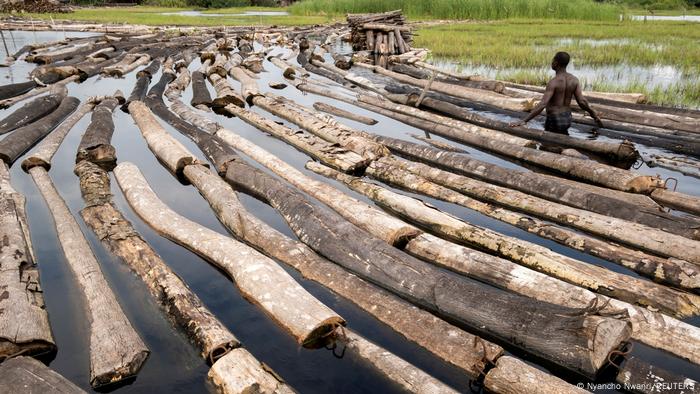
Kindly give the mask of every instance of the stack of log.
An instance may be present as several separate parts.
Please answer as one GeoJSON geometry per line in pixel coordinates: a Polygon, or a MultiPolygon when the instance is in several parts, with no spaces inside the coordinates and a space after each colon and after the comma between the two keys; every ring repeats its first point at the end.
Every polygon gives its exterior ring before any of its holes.
{"type": "Polygon", "coordinates": [[[368,50],[374,53],[375,63],[386,68],[389,55],[400,55],[410,51],[410,45],[412,41],[412,35],[410,27],[405,26],[405,19],[400,9],[383,13],[375,14],[348,14],[347,19],[351,29],[351,39],[353,50],[357,51],[368,50]]]}

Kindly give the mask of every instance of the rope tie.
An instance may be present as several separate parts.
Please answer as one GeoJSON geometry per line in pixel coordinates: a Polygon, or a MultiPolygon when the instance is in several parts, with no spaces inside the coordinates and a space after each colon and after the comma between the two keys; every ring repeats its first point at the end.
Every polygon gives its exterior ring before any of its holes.
{"type": "Polygon", "coordinates": [[[337,324],[335,328],[322,336],[322,338],[328,338],[329,342],[326,344],[325,348],[332,351],[333,356],[339,359],[343,358],[349,341],[343,325],[337,324]],[[338,343],[340,343],[343,345],[340,352],[336,352],[338,348],[338,343]]]}
{"type": "Polygon", "coordinates": [[[627,350],[616,350],[618,349],[613,350],[609,353],[607,357],[607,361],[618,369],[621,369],[621,366],[613,361],[613,357],[618,356],[622,357],[624,361],[628,355],[632,352],[634,345],[631,341],[630,343],[629,343],[625,346],[627,350]]]}

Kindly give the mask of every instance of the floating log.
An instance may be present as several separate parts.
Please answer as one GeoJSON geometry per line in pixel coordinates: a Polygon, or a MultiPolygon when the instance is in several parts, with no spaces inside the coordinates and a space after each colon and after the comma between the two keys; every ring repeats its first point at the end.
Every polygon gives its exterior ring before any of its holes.
{"type": "Polygon", "coordinates": [[[215,73],[211,73],[208,77],[216,92],[217,96],[211,103],[211,108],[218,109],[225,107],[230,104],[236,105],[240,107],[245,107],[245,102],[241,95],[236,92],[231,85],[227,82],[226,77],[222,77],[215,73]]]}
{"type": "MultiPolygon", "coordinates": [[[[506,245],[517,247],[519,240],[476,227],[413,198],[399,194],[356,177],[340,173],[317,163],[309,162],[306,167],[313,171],[344,183],[356,191],[367,196],[384,208],[423,227],[440,236],[458,242],[476,246],[506,257],[512,257],[500,251],[506,245]],[[481,232],[486,239],[478,239],[481,232]],[[486,245],[490,243],[499,247],[486,245]]],[[[615,246],[559,228],[550,228],[548,224],[489,205],[461,198],[459,194],[402,171],[399,165],[391,165],[387,158],[372,163],[367,170],[367,174],[390,184],[448,201],[454,202],[539,235],[543,235],[568,245],[585,245],[584,252],[599,247],[602,255],[615,255],[620,253],[615,246]]],[[[700,313],[700,297],[678,291],[646,281],[639,280],[593,267],[588,270],[588,281],[599,281],[608,285],[607,294],[631,303],[658,308],[670,315],[685,317],[700,313]]],[[[668,262],[660,267],[659,273],[650,273],[670,282],[696,288],[698,268],[685,262],[668,262]],[[678,274],[680,267],[688,267],[690,274],[678,274]]],[[[572,271],[589,269],[586,265],[574,259],[560,261],[572,271]]],[[[583,285],[584,281],[580,279],[573,284],[583,285]]],[[[550,274],[563,279],[562,275],[550,274]]],[[[533,268],[544,270],[538,265],[533,268]]],[[[536,253],[531,246],[531,253],[536,253]]]]}
{"type": "MultiPolygon", "coordinates": [[[[661,212],[657,209],[640,208],[638,203],[625,201],[619,198],[602,195],[578,185],[564,182],[555,177],[545,177],[536,173],[513,170],[479,160],[463,154],[447,152],[434,148],[390,137],[376,136],[377,140],[399,155],[489,183],[499,185],[553,201],[552,206],[560,206],[565,204],[571,207],[571,212],[585,210],[641,224],[695,240],[700,239],[699,221],[682,218],[661,212]]],[[[450,182],[440,181],[441,185],[450,187],[450,182]]],[[[524,195],[522,202],[529,198],[524,195]]],[[[442,173],[437,168],[435,174],[442,173]]],[[[464,179],[464,183],[469,183],[469,179],[464,179]]],[[[562,223],[568,226],[572,223],[562,223]]],[[[466,190],[470,188],[459,188],[466,190]]]]}
{"type": "Polygon", "coordinates": [[[256,359],[253,355],[243,348],[238,348],[230,352],[214,364],[208,373],[208,377],[221,392],[228,394],[265,393],[274,394],[293,394],[297,392],[285,383],[277,374],[269,372],[270,368],[256,359]]]}
{"type": "Polygon", "coordinates": [[[391,70],[399,73],[408,75],[414,78],[427,80],[431,78],[433,73],[438,73],[435,79],[442,82],[455,84],[468,87],[494,91],[501,94],[506,86],[500,81],[482,80],[473,76],[463,75],[450,72],[446,70],[437,69],[433,66],[426,63],[417,61],[415,65],[422,65],[431,66],[421,68],[406,64],[400,63],[393,63],[390,68],[391,70]],[[449,77],[448,80],[438,75],[444,75],[449,77]],[[423,70],[422,68],[430,70],[430,72],[423,70]]]}
{"type": "Polygon", "coordinates": [[[136,375],[148,357],[149,351],[124,314],[101,271],[99,264],[94,255],[78,224],[73,217],[66,204],[55,188],[46,170],[38,165],[28,170],[47,204],[54,220],[61,247],[74,277],[80,288],[86,310],[89,334],[90,358],[90,383],[93,388],[118,382],[136,375]]]}
{"type": "Polygon", "coordinates": [[[451,152],[466,154],[470,153],[463,149],[452,144],[437,140],[429,137],[423,136],[416,134],[410,134],[411,137],[420,141],[424,142],[429,145],[441,150],[451,152]]]}
{"type": "Polygon", "coordinates": [[[104,99],[95,108],[93,112],[91,122],[82,137],[78,149],[76,157],[76,163],[84,160],[88,160],[110,171],[116,164],[116,153],[114,148],[110,143],[114,129],[114,123],[112,117],[112,113],[119,103],[123,103],[124,99],[121,92],[117,91],[113,96],[104,99]]]}
{"type": "Polygon", "coordinates": [[[435,81],[428,85],[430,82],[394,72],[380,67],[365,65],[361,63],[355,63],[355,65],[372,70],[374,72],[394,79],[400,82],[405,83],[423,88],[428,88],[435,91],[470,100],[494,105],[498,107],[516,111],[528,111],[535,107],[534,99],[523,99],[513,98],[493,92],[435,81]]]}
{"type": "Polygon", "coordinates": [[[76,97],[66,97],[61,103],[57,109],[46,116],[30,124],[18,129],[0,141],[0,159],[10,165],[18,158],[43,138],[50,132],[57,127],[60,122],[77,109],[80,102],[76,97]]]}
{"type": "Polygon", "coordinates": [[[638,394],[647,394],[664,392],[681,394],[686,393],[691,394],[696,393],[700,393],[700,383],[688,378],[684,377],[649,364],[638,358],[633,356],[626,359],[616,376],[616,382],[624,386],[626,392],[638,394]]]}
{"type": "Polygon", "coordinates": [[[102,73],[110,76],[117,77],[122,77],[127,74],[133,71],[137,68],[141,66],[146,65],[151,59],[150,55],[142,54],[133,54],[129,53],[121,61],[113,65],[102,69],[102,73]]]}
{"type": "Polygon", "coordinates": [[[11,84],[4,85],[0,86],[0,100],[4,100],[19,96],[30,91],[39,85],[33,80],[29,81],[11,84]]]}
{"type": "Polygon", "coordinates": [[[527,364],[515,358],[509,356],[505,356],[498,359],[494,368],[488,371],[484,380],[484,386],[489,392],[505,394],[517,394],[521,393],[540,394],[581,394],[588,393],[588,391],[569,384],[561,380],[538,369],[533,368],[527,364]]]}
{"type": "MultiPolygon", "coordinates": [[[[0,250],[0,287],[3,291],[0,301],[0,308],[3,312],[0,322],[0,361],[18,354],[37,355],[55,352],[56,348],[44,302],[39,273],[30,238],[25,209],[25,197],[12,187],[8,165],[0,161],[0,237],[3,241],[3,246],[0,250]]],[[[1,370],[12,361],[6,361],[0,365],[1,370]]],[[[9,380],[0,378],[4,386],[9,380]]]]}
{"type": "Polygon", "coordinates": [[[55,93],[35,99],[16,110],[0,121],[0,135],[5,134],[34,122],[46,116],[58,108],[59,104],[66,98],[67,92],[65,89],[58,89],[55,93]]]}
{"type": "Polygon", "coordinates": [[[659,167],[678,172],[684,175],[693,177],[700,178],[700,162],[687,160],[682,158],[674,157],[669,157],[657,155],[652,155],[645,163],[650,167],[659,167]]]}
{"type": "MultiPolygon", "coordinates": [[[[576,138],[561,134],[540,130],[532,129],[524,126],[513,128],[509,126],[507,122],[500,121],[480,115],[467,109],[453,104],[428,97],[424,97],[420,105],[449,115],[461,120],[483,127],[502,131],[525,138],[555,144],[561,146],[570,147],[594,153],[614,161],[628,162],[636,160],[639,155],[633,144],[627,141],[616,143],[576,138]]],[[[404,97],[386,96],[391,99],[409,105],[417,105],[418,95],[412,94],[404,97]]]]}
{"type": "Polygon", "coordinates": [[[51,85],[31,90],[21,95],[0,101],[0,109],[8,108],[13,105],[19,102],[38,95],[51,91],[57,90],[60,86],[64,86],[71,82],[75,82],[79,80],[81,76],[75,75],[51,85]]]}
{"type": "Polygon", "coordinates": [[[160,201],[141,174],[137,167],[129,163],[122,163],[115,168],[115,175],[129,203],[139,216],[160,234],[186,247],[214,264],[230,276],[246,298],[260,306],[266,313],[290,332],[301,345],[310,346],[325,337],[339,325],[344,325],[344,320],[308,293],[288,274],[272,260],[247,246],[235,240],[203,227],[180,216],[160,201]]]}
{"type": "Polygon", "coordinates": [[[211,106],[212,100],[208,90],[206,86],[205,78],[205,74],[199,71],[194,71],[192,74],[192,83],[193,95],[192,99],[190,103],[193,107],[206,106],[211,106]]]}
{"type": "Polygon", "coordinates": [[[3,386],[3,392],[10,393],[50,393],[73,394],[84,394],[85,392],[67,379],[38,361],[30,357],[16,357],[0,364],[0,380],[3,386]]]}
{"type": "Polygon", "coordinates": [[[319,102],[313,104],[314,108],[320,111],[359,122],[368,125],[373,125],[379,123],[376,120],[365,116],[356,114],[333,106],[331,105],[319,102]]]}
{"type": "Polygon", "coordinates": [[[696,215],[700,215],[700,197],[664,189],[656,189],[649,195],[652,199],[662,205],[696,215]]]}
{"type": "Polygon", "coordinates": [[[541,303],[481,285],[466,278],[440,270],[405,254],[327,210],[310,203],[303,195],[259,170],[239,161],[231,161],[227,165],[226,180],[238,188],[270,204],[277,209],[300,239],[319,253],[364,278],[390,290],[428,309],[447,316],[463,325],[479,328],[530,353],[543,357],[564,367],[592,376],[603,364],[608,351],[616,348],[628,333],[628,323],[614,319],[599,321],[600,317],[590,316],[584,317],[574,310],[541,303]],[[598,341],[602,347],[592,352],[574,344],[577,338],[589,338],[585,341],[598,341]],[[592,325],[602,324],[611,330],[604,340],[584,328],[592,325]],[[556,350],[530,335],[537,332],[538,338],[557,338],[559,345],[556,350]],[[565,327],[579,331],[575,338],[564,334],[560,330],[565,327]],[[491,300],[484,313],[478,312],[484,308],[483,300],[491,300]],[[509,330],[516,326],[520,328],[517,333],[509,330]],[[583,322],[587,318],[593,318],[596,322],[583,322]],[[571,349],[563,352],[563,348],[571,349]]]}

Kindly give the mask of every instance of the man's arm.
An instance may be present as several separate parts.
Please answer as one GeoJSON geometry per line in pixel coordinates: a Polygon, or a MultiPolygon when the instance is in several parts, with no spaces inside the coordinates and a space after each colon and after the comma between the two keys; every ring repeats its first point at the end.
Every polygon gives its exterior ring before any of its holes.
{"type": "Polygon", "coordinates": [[[589,113],[599,127],[603,127],[603,123],[595,112],[590,106],[586,98],[583,96],[581,87],[578,82],[575,90],[574,95],[579,107],[589,113]]]}
{"type": "Polygon", "coordinates": [[[509,125],[511,127],[518,127],[524,125],[542,112],[546,107],[554,94],[556,84],[555,80],[551,80],[548,84],[542,98],[538,104],[524,119],[517,122],[514,122],[509,125]]]}

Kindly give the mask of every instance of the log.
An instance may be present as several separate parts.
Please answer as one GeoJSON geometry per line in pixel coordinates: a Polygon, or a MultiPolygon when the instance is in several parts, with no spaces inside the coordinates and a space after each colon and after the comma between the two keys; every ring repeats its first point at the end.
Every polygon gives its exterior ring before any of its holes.
{"type": "Polygon", "coordinates": [[[416,134],[410,134],[411,137],[420,141],[424,142],[429,145],[438,149],[445,151],[466,154],[470,153],[463,149],[452,144],[430,138],[429,136],[427,137],[416,134]]]}
{"type": "Polygon", "coordinates": [[[672,372],[651,365],[639,358],[633,356],[626,359],[616,376],[616,382],[624,386],[626,392],[638,394],[647,394],[663,392],[666,393],[687,394],[700,393],[700,383],[672,372]]]}
{"type": "MultiPolygon", "coordinates": [[[[483,367],[482,360],[494,361],[502,352],[501,347],[480,339],[462,330],[361,279],[317,254],[303,243],[293,240],[274,229],[246,211],[231,188],[221,179],[199,166],[186,166],[184,174],[210,204],[219,219],[229,231],[244,241],[267,255],[300,271],[305,277],[320,283],[354,303],[410,340],[415,342],[442,359],[464,370],[474,379],[479,375],[483,367]]],[[[236,157],[233,152],[225,153],[229,148],[224,144],[212,144],[225,152],[213,153],[209,147],[203,149],[220,172],[224,172],[228,162],[236,157]]],[[[202,146],[203,140],[187,134],[202,146]]]]}
{"type": "Polygon", "coordinates": [[[19,96],[30,91],[39,85],[33,80],[29,81],[11,84],[4,85],[0,86],[0,100],[4,100],[19,96]]]}
{"type": "Polygon", "coordinates": [[[270,368],[256,359],[253,355],[243,348],[239,348],[233,350],[223,357],[213,365],[208,374],[208,378],[222,393],[231,394],[263,393],[276,394],[293,394],[297,392],[289,386],[276,374],[269,372],[270,368]]]}
{"type": "Polygon", "coordinates": [[[305,346],[312,346],[324,338],[338,326],[346,324],[343,319],[308,293],[285,271],[272,260],[242,243],[201,226],[180,216],[160,201],[141,174],[137,167],[130,163],[121,163],[114,170],[118,183],[135,212],[158,233],[196,253],[225,272],[233,281],[247,299],[261,307],[267,314],[291,333],[299,343],[305,346]]]}
{"type": "Polygon", "coordinates": [[[379,30],[385,32],[391,32],[396,31],[405,32],[409,32],[413,29],[408,26],[402,26],[390,24],[370,23],[366,23],[361,27],[366,30],[379,30]]]}
{"type": "Polygon", "coordinates": [[[214,72],[208,77],[216,92],[217,97],[211,101],[211,106],[215,111],[232,104],[241,107],[245,107],[245,101],[233,88],[227,81],[225,77],[222,77],[214,72]]]}
{"type": "Polygon", "coordinates": [[[93,112],[91,122],[87,128],[81,139],[76,156],[76,163],[84,160],[88,160],[100,166],[109,171],[116,165],[116,152],[110,141],[114,130],[114,123],[112,117],[112,113],[119,103],[124,100],[121,92],[117,91],[114,96],[106,98],[99,103],[95,108],[93,112]]]}
{"type": "MultiPolygon", "coordinates": [[[[434,81],[430,86],[431,90],[474,101],[480,102],[515,111],[528,111],[534,108],[535,103],[533,99],[521,99],[504,96],[494,92],[449,84],[437,81],[434,81]]],[[[371,70],[374,72],[394,79],[400,82],[405,83],[423,88],[427,87],[429,82],[424,80],[418,79],[391,71],[380,67],[364,65],[360,63],[354,64],[371,70]]]]}
{"type": "Polygon", "coordinates": [[[652,191],[650,195],[652,199],[662,205],[696,215],[700,215],[700,197],[664,189],[657,189],[652,191]]]}
{"type": "MultiPolygon", "coordinates": [[[[430,72],[416,66],[402,63],[392,63],[391,70],[399,73],[408,75],[414,78],[430,80],[433,73],[437,73],[435,79],[441,82],[449,83],[467,87],[493,91],[498,93],[502,93],[505,87],[502,82],[489,80],[482,80],[479,76],[457,74],[442,69],[436,70],[432,68],[427,68],[430,72]],[[449,78],[440,77],[440,75],[444,75],[449,78]]],[[[423,91],[422,90],[405,85],[401,85],[410,90],[418,90],[419,94],[423,91]]],[[[417,64],[428,64],[416,61],[417,64]]]]}
{"type": "Polygon", "coordinates": [[[0,141],[0,159],[10,165],[18,158],[38,142],[59,125],[59,123],[77,109],[80,102],[76,97],[66,97],[55,111],[29,125],[20,128],[0,141]]]}
{"type": "MultiPolygon", "coordinates": [[[[537,165],[562,174],[617,190],[638,193],[650,193],[657,188],[661,187],[661,180],[655,177],[639,175],[632,172],[603,164],[590,160],[580,159],[502,142],[498,140],[474,136],[464,133],[459,135],[459,142],[478,147],[531,164],[537,165]]],[[[401,121],[422,128],[439,135],[457,139],[452,134],[439,124],[432,122],[426,127],[425,123],[415,122],[415,118],[396,113],[392,110],[396,108],[407,111],[412,108],[398,104],[391,104],[371,97],[361,96],[360,100],[370,103],[370,107],[385,109],[382,113],[401,121]]]]}
{"type": "MultiPolygon", "coordinates": [[[[623,201],[624,195],[617,198],[590,191],[581,184],[573,184],[560,181],[561,178],[545,177],[540,174],[509,169],[473,158],[464,154],[447,152],[434,148],[390,137],[376,136],[377,140],[399,155],[475,179],[497,185],[516,190],[554,202],[552,206],[568,205],[573,211],[583,209],[593,212],[595,216],[605,215],[641,224],[695,240],[700,239],[700,230],[698,221],[667,214],[652,208],[640,208],[638,203],[623,201]]],[[[444,180],[438,183],[451,188],[451,182],[444,180]]],[[[444,173],[436,168],[434,174],[444,173]]],[[[456,178],[468,183],[468,179],[456,178]]],[[[470,187],[460,188],[467,191],[470,187]]],[[[431,178],[435,181],[439,176],[431,178]]]]}
{"type": "MultiPolygon", "coordinates": [[[[597,254],[606,256],[620,254],[615,246],[560,228],[551,228],[549,224],[486,204],[463,198],[457,193],[401,170],[400,163],[392,166],[392,161],[387,158],[372,163],[367,170],[367,174],[389,184],[459,204],[539,235],[545,236],[565,244],[578,246],[586,252],[590,249],[606,251],[597,254]]],[[[474,242],[474,234],[482,230],[411,197],[404,196],[356,177],[340,173],[317,163],[309,162],[307,168],[317,173],[345,183],[354,190],[370,198],[382,207],[427,229],[440,236],[457,242],[476,245],[499,254],[498,250],[485,245],[480,241],[474,242]]],[[[644,305],[651,305],[662,310],[667,314],[682,317],[692,316],[700,312],[700,298],[648,282],[629,278],[627,289],[614,295],[628,302],[644,305]]],[[[675,283],[683,282],[684,285],[696,289],[698,284],[696,279],[698,268],[686,262],[680,264],[669,262],[659,268],[660,273],[644,272],[651,276],[666,280],[664,273],[670,277],[668,281],[675,283]],[[681,267],[689,269],[688,275],[677,275],[681,267]]],[[[626,275],[606,275],[606,271],[601,269],[596,274],[592,271],[591,276],[603,281],[617,280],[619,288],[626,275]]],[[[489,233],[493,243],[505,244],[513,241],[496,233],[489,233]]]]}
{"type": "Polygon", "coordinates": [[[368,125],[373,125],[377,123],[377,120],[361,115],[350,112],[325,103],[317,102],[313,104],[314,109],[330,114],[334,115],[355,121],[361,123],[368,125]]]}
{"type": "Polygon", "coordinates": [[[63,253],[80,290],[86,310],[88,324],[90,353],[90,386],[97,387],[114,383],[135,376],[146,361],[149,351],[124,314],[101,271],[100,266],[80,228],[43,167],[35,165],[29,172],[48,206],[53,218],[63,253]]]}
{"type": "Polygon", "coordinates": [[[128,98],[125,102],[121,107],[121,111],[128,113],[130,104],[135,101],[143,101],[147,92],[149,85],[151,81],[151,77],[147,75],[143,75],[139,77],[138,76],[137,81],[128,98]]]}
{"type": "MultiPolygon", "coordinates": [[[[476,113],[450,103],[426,97],[421,102],[421,106],[447,114],[456,118],[479,126],[502,131],[525,138],[577,149],[594,153],[616,162],[633,162],[639,155],[633,144],[627,141],[620,143],[614,143],[594,140],[574,138],[566,135],[528,128],[524,126],[513,128],[509,126],[507,122],[499,121],[476,113]]],[[[418,96],[413,94],[403,98],[398,98],[404,103],[410,105],[417,103],[418,96]]],[[[392,96],[387,96],[393,100],[392,96]]]]}
{"type": "Polygon", "coordinates": [[[118,77],[120,78],[129,73],[133,71],[137,68],[141,66],[146,65],[152,58],[148,55],[135,54],[131,58],[129,54],[126,56],[121,64],[116,64],[113,66],[103,68],[103,73],[113,77],[118,77]]]}
{"type": "Polygon", "coordinates": [[[6,361],[0,364],[0,379],[3,385],[3,392],[10,393],[50,393],[73,394],[84,394],[85,392],[67,379],[38,361],[30,357],[18,357],[6,361]]]}
{"type": "Polygon", "coordinates": [[[581,394],[588,393],[588,391],[569,384],[562,380],[533,367],[515,358],[509,356],[505,356],[498,359],[494,368],[488,371],[484,380],[484,386],[489,392],[505,394],[518,394],[522,393],[539,394],[581,394]]]}
{"type": "MultiPolygon", "coordinates": [[[[3,246],[0,250],[0,287],[3,291],[0,297],[0,310],[4,311],[0,319],[0,361],[18,354],[38,355],[56,352],[56,347],[45,307],[38,268],[33,252],[25,210],[25,197],[12,187],[8,165],[0,161],[0,237],[3,241],[3,246]]],[[[10,361],[0,364],[1,369],[10,361]]]]}
{"type": "Polygon", "coordinates": [[[58,89],[60,86],[64,86],[71,82],[75,82],[79,80],[81,76],[74,75],[48,86],[33,89],[21,95],[0,101],[0,109],[8,108],[13,105],[19,102],[38,95],[58,89]]]}
{"type": "Polygon", "coordinates": [[[0,121],[0,135],[5,134],[34,122],[46,116],[58,108],[59,104],[65,99],[67,92],[65,89],[59,89],[54,93],[35,99],[16,110],[0,121]]]}
{"type": "Polygon", "coordinates": [[[303,195],[259,170],[236,160],[227,164],[226,180],[236,187],[270,204],[279,211],[299,238],[317,252],[362,277],[394,292],[431,311],[447,316],[462,325],[482,330],[525,351],[586,375],[594,375],[603,364],[609,350],[618,347],[629,333],[628,322],[591,316],[583,317],[579,311],[538,302],[478,284],[471,280],[439,269],[405,254],[327,210],[310,203],[303,195]],[[582,349],[589,345],[573,344],[583,338],[600,343],[594,351],[582,349]],[[597,333],[610,330],[604,339],[592,332],[592,324],[607,328],[597,333]],[[574,330],[575,336],[564,335],[562,330],[574,330]],[[551,346],[553,341],[560,344],[555,350],[551,346]],[[511,331],[515,326],[517,332],[511,331]]]}

